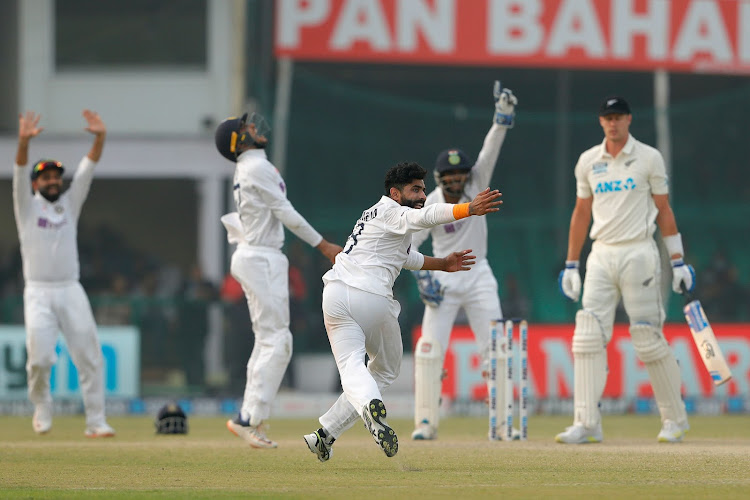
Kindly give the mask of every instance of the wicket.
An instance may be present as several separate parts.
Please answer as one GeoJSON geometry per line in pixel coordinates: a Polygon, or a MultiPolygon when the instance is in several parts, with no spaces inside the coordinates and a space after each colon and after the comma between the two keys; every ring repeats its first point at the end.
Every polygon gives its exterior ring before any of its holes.
{"type": "Polygon", "coordinates": [[[528,436],[528,321],[520,319],[501,319],[491,321],[490,328],[489,377],[488,385],[489,395],[489,440],[513,440],[513,425],[515,405],[514,388],[513,350],[514,324],[518,322],[519,358],[518,364],[519,380],[519,404],[520,440],[527,440],[528,436]],[[505,423],[505,435],[501,437],[498,433],[498,406],[497,402],[498,372],[498,358],[506,360],[504,373],[500,380],[505,384],[505,404],[503,408],[500,421],[505,423]]]}

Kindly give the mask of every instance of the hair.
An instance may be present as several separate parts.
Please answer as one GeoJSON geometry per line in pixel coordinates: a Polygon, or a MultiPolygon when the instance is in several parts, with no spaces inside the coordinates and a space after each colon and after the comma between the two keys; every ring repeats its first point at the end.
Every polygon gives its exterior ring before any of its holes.
{"type": "Polygon", "coordinates": [[[384,189],[386,197],[390,195],[390,190],[393,186],[400,190],[415,180],[423,180],[428,172],[416,162],[401,162],[388,170],[385,177],[384,189]]]}

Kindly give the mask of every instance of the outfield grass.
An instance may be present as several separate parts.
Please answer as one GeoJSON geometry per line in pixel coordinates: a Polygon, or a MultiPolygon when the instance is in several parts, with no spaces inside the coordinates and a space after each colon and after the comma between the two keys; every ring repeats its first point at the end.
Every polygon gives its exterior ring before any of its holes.
{"type": "Polygon", "coordinates": [[[225,429],[225,418],[189,418],[190,432],[187,436],[154,436],[152,419],[143,417],[109,418],[118,433],[113,439],[88,439],[83,436],[83,417],[57,417],[50,434],[39,437],[32,432],[29,417],[2,417],[0,428],[0,498],[288,498],[353,499],[369,497],[377,499],[433,497],[464,498],[750,498],[750,416],[692,417],[690,434],[681,444],[660,444],[655,441],[660,425],[657,416],[604,416],[605,441],[601,444],[572,446],[555,444],[552,437],[570,423],[570,417],[532,417],[529,442],[487,442],[486,418],[450,418],[442,421],[439,441],[415,442],[408,439],[413,424],[405,419],[390,422],[401,438],[398,456],[387,458],[359,423],[334,444],[334,454],[329,462],[319,463],[303,442],[302,435],[317,428],[316,420],[272,420],[269,435],[280,443],[277,450],[254,450],[225,429]]]}

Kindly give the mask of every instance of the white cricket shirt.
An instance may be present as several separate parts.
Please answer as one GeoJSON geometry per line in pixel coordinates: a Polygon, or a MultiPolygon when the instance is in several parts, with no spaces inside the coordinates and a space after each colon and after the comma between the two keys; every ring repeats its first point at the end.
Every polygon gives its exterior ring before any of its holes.
{"type": "Polygon", "coordinates": [[[658,150],[639,141],[630,135],[622,151],[614,159],[605,149],[606,139],[600,144],[582,153],[575,167],[576,193],[579,198],[588,198],[593,196],[592,211],[593,224],[590,233],[592,239],[611,244],[640,240],[652,236],[656,228],[655,222],[658,211],[651,195],[668,194],[668,182],[663,158],[658,150]]]}
{"type": "Polygon", "coordinates": [[[305,242],[314,247],[320,244],[323,238],[294,208],[287,198],[286,186],[279,172],[267,159],[265,150],[258,149],[244,151],[238,158],[234,177],[233,192],[242,227],[243,237],[241,244],[274,248],[280,250],[284,242],[284,226],[305,242]]]}
{"type": "Polygon", "coordinates": [[[48,283],[78,281],[80,272],[77,242],[77,225],[81,210],[90,188],[96,163],[85,156],[79,164],[69,188],[52,204],[37,192],[32,194],[29,167],[20,167],[14,164],[13,190],[14,211],[19,238],[23,267],[24,282],[41,282],[48,283]]]}
{"type": "MultiPolygon", "coordinates": [[[[413,241],[416,250],[428,237],[432,237],[433,256],[443,257],[453,252],[466,249],[472,249],[472,254],[476,256],[478,263],[487,258],[487,243],[488,233],[486,217],[470,217],[435,227],[415,234],[413,241]]],[[[471,202],[474,197],[489,186],[507,130],[506,128],[493,124],[483,142],[483,146],[471,171],[459,203],[471,202]]],[[[442,188],[439,186],[428,195],[425,206],[437,203],[446,203],[442,188]]]]}
{"type": "Polygon", "coordinates": [[[454,204],[436,204],[420,209],[415,209],[401,205],[390,197],[382,196],[380,201],[362,213],[346,243],[343,252],[338,254],[335,264],[323,277],[324,283],[338,280],[356,288],[382,296],[391,297],[394,283],[402,268],[417,270],[423,266],[425,257],[412,247],[412,233],[454,220],[453,211],[454,204]]]}

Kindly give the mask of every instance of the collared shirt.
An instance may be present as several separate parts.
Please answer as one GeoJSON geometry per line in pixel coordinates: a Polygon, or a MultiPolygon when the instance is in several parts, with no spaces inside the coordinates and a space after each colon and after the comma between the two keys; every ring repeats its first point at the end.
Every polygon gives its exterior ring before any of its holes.
{"type": "Polygon", "coordinates": [[[337,256],[334,266],[323,277],[324,282],[341,281],[352,287],[383,296],[392,297],[393,285],[402,268],[415,270],[421,269],[424,263],[424,256],[412,248],[412,233],[454,220],[453,211],[454,204],[439,203],[418,210],[401,205],[389,197],[383,196],[376,204],[364,211],[355,226],[344,247],[344,251],[337,256]]]}
{"type": "Polygon", "coordinates": [[[78,281],[80,273],[77,239],[77,225],[81,210],[90,188],[96,163],[84,156],[77,169],[70,187],[54,202],[50,202],[38,192],[32,194],[28,167],[20,167],[14,164],[13,187],[14,212],[19,237],[23,268],[23,274],[25,282],[59,282],[78,281]]]}
{"type": "MultiPolygon", "coordinates": [[[[488,233],[486,217],[468,217],[455,222],[437,226],[414,235],[414,248],[418,248],[428,237],[432,237],[433,256],[443,257],[455,251],[467,249],[472,249],[472,254],[476,256],[478,262],[486,259],[488,233]]],[[[506,128],[493,124],[486,136],[476,162],[472,168],[461,197],[459,203],[471,202],[474,197],[489,186],[507,130],[506,128]]],[[[425,206],[437,203],[446,203],[442,187],[439,186],[428,195],[425,206]]]]}
{"type": "Polygon", "coordinates": [[[609,244],[613,244],[644,239],[653,235],[656,228],[655,222],[658,212],[652,195],[668,194],[668,182],[663,158],[658,150],[639,141],[630,135],[624,147],[616,157],[612,157],[606,150],[606,139],[600,144],[582,153],[575,168],[576,190],[578,198],[588,198],[593,196],[592,212],[593,222],[590,234],[590,238],[609,244]]]}
{"type": "Polygon", "coordinates": [[[265,149],[252,149],[244,152],[238,157],[235,171],[233,189],[235,201],[241,223],[243,236],[240,244],[268,247],[280,250],[284,242],[284,226],[301,239],[313,247],[317,246],[324,238],[297,212],[287,198],[286,186],[279,172],[267,159],[265,149]]]}

